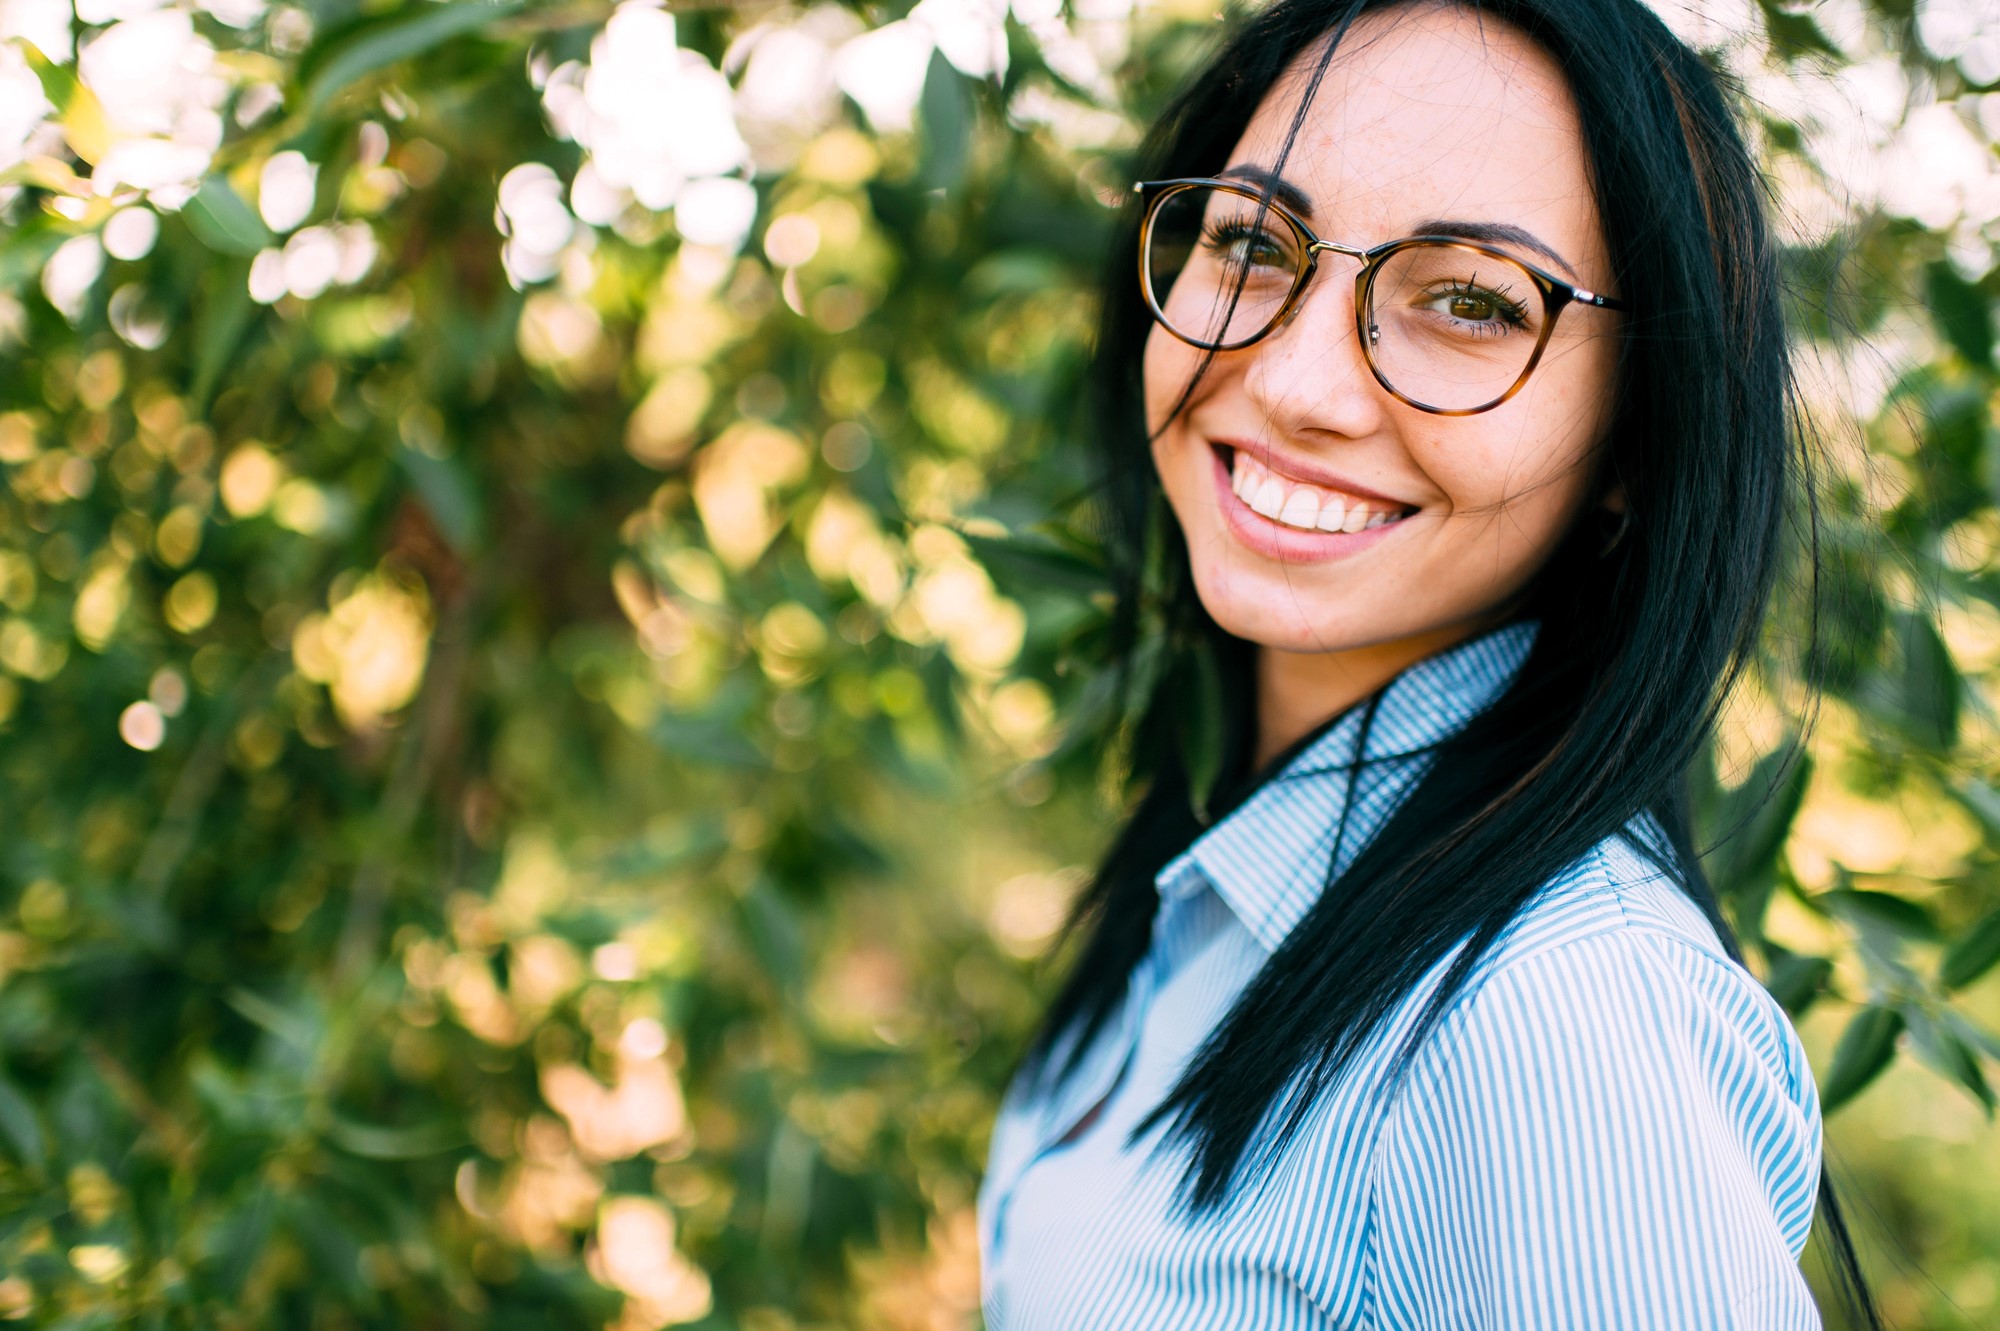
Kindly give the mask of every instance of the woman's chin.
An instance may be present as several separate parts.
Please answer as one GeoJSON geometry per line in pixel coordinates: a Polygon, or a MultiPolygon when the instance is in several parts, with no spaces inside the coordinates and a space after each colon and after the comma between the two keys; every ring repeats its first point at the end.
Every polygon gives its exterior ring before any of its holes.
{"type": "Polygon", "coordinates": [[[1302,595],[1295,571],[1292,586],[1279,579],[1228,567],[1195,568],[1196,587],[1204,607],[1222,630],[1258,645],[1284,651],[1305,652],[1338,651],[1370,641],[1363,612],[1343,597],[1302,595]]]}

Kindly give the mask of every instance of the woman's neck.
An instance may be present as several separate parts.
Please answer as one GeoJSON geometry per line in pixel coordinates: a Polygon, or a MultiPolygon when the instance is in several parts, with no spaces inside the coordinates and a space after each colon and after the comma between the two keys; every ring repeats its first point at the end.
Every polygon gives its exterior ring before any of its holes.
{"type": "Polygon", "coordinates": [[[1405,669],[1474,635],[1485,625],[1475,623],[1458,625],[1384,643],[1326,653],[1302,653],[1259,646],[1256,665],[1257,727],[1254,766],[1259,770],[1298,739],[1391,681],[1405,669]]]}

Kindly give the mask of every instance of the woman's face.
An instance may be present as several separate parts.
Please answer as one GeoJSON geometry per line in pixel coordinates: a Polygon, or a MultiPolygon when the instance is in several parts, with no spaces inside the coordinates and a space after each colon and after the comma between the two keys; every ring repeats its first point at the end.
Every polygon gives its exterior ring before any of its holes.
{"type": "MultiPolygon", "coordinates": [[[[1205,354],[1154,325],[1145,350],[1144,385],[1156,466],[1184,533],[1200,598],[1224,630],[1280,652],[1328,653],[1473,632],[1523,588],[1583,509],[1607,499],[1594,489],[1595,454],[1611,412],[1617,354],[1617,315],[1578,305],[1564,311],[1539,366],[1513,398],[1481,414],[1454,418],[1424,412],[1395,398],[1372,377],[1355,332],[1355,260],[1328,251],[1292,320],[1242,351],[1217,353],[1182,412],[1166,421],[1205,354]]],[[[1305,220],[1325,239],[1365,249],[1409,234],[1519,228],[1503,248],[1579,286],[1615,296],[1576,114],[1560,71],[1525,35],[1455,7],[1437,6],[1367,16],[1349,32],[1311,103],[1282,175],[1311,206],[1305,220]]],[[[1275,168],[1315,52],[1267,96],[1230,158],[1230,168],[1275,168]]]]}

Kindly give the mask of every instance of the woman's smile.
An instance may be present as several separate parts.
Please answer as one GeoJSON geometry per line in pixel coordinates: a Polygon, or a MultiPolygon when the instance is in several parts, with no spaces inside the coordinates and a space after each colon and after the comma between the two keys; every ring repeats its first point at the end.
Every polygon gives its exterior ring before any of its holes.
{"type": "Polygon", "coordinates": [[[1216,497],[1231,535],[1254,553],[1280,562],[1299,563],[1335,559],[1369,549],[1391,537],[1420,509],[1332,476],[1300,461],[1276,458],[1267,449],[1259,456],[1243,445],[1211,443],[1216,497]]]}

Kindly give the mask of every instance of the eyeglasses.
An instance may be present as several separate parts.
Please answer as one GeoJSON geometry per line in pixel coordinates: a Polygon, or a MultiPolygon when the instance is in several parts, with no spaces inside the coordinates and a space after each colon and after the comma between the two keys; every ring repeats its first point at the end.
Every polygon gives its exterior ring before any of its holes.
{"type": "Polygon", "coordinates": [[[1175,179],[1134,185],[1145,206],[1139,244],[1141,289],[1151,313],[1174,337],[1206,351],[1233,351],[1249,346],[1289,321],[1299,307],[1323,250],[1360,260],[1354,303],[1357,334],[1372,375],[1391,395],[1420,410],[1447,416],[1471,415],[1497,407],[1518,392],[1540,361],[1560,314],[1571,304],[1624,311],[1624,302],[1570,284],[1484,242],[1448,236],[1415,236],[1364,249],[1321,239],[1293,212],[1253,186],[1216,179],[1175,179]]]}

